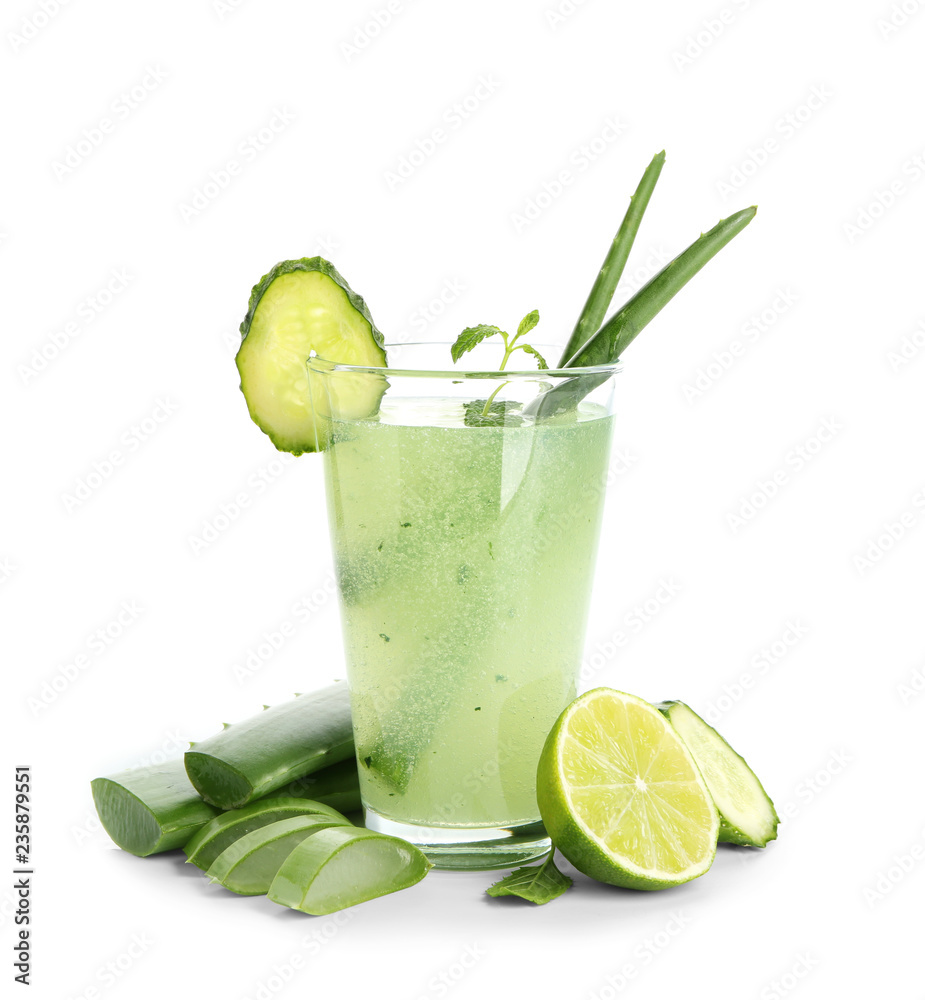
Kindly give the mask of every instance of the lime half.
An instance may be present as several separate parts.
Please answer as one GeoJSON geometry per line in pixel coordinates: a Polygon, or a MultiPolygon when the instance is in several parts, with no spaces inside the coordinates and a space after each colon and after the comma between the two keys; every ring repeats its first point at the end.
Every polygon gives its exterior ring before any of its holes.
{"type": "Polygon", "coordinates": [[[583,873],[600,881],[629,888],[649,890],[679,885],[707,872],[715,856],[719,819],[712,800],[692,754],[666,718],[653,706],[634,696],[602,687],[580,696],[562,713],[546,740],[539,763],[537,796],[542,818],[552,839],[564,856],[583,873]]]}
{"type": "Polygon", "coordinates": [[[776,838],[779,820],[772,801],[747,763],[716,731],[682,701],[661,702],[657,707],[670,721],[693,754],[720,814],[719,841],[746,846],[763,847],[776,838]]]}

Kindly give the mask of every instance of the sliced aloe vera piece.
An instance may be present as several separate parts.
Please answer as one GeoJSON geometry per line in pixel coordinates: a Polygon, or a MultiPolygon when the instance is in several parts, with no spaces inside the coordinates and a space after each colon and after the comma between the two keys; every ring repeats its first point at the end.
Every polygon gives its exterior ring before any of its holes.
{"type": "Polygon", "coordinates": [[[293,700],[277,705],[195,744],[185,755],[186,770],[190,780],[204,800],[223,809],[237,808],[279,789],[291,782],[324,767],[350,758],[354,751],[348,686],[344,684],[335,684],[318,691],[300,695],[293,700]]]}
{"type": "Polygon", "coordinates": [[[303,841],[328,828],[349,826],[347,819],[316,815],[292,816],[255,830],[234,841],[217,857],[208,870],[209,878],[231,891],[244,895],[266,894],[281,865],[291,852],[303,841]]]}
{"type": "Polygon", "coordinates": [[[747,763],[719,734],[682,701],[666,701],[656,706],[670,721],[695,758],[720,816],[718,841],[762,848],[776,838],[779,821],[772,801],[747,763]]]}
{"type": "Polygon", "coordinates": [[[412,886],[422,879],[432,865],[418,849],[405,841],[362,828],[331,827],[301,842],[284,861],[269,889],[268,897],[275,902],[313,915],[323,915],[412,886]]]}
{"type": "MultiPolygon", "coordinates": [[[[235,359],[251,418],[268,435],[279,450],[299,454],[318,450],[323,444],[316,430],[316,416],[310,396],[306,363],[313,351],[326,360],[348,365],[385,367],[384,337],[376,327],[365,304],[331,263],[320,257],[281,261],[253,287],[246,316],[241,325],[242,343],[235,359]]],[[[381,377],[358,375],[347,380],[340,378],[338,406],[358,418],[375,412],[385,386],[381,377]]]]}
{"type": "Polygon", "coordinates": [[[339,763],[328,766],[306,776],[294,780],[279,788],[280,794],[292,797],[307,798],[327,805],[343,813],[359,810],[362,806],[356,760],[352,757],[339,763]]]}
{"type": "Polygon", "coordinates": [[[127,770],[105,777],[96,778],[91,783],[93,799],[103,827],[115,843],[125,851],[141,857],[182,847],[199,828],[216,816],[218,810],[202,800],[188,779],[182,759],[159,765],[127,770]]]}
{"type": "Polygon", "coordinates": [[[313,800],[290,797],[272,797],[260,800],[242,808],[228,811],[215,817],[198,830],[184,847],[188,861],[205,871],[209,869],[223,851],[233,843],[248,834],[284,819],[302,816],[312,816],[337,820],[345,824],[349,823],[346,817],[330,806],[313,800]]]}

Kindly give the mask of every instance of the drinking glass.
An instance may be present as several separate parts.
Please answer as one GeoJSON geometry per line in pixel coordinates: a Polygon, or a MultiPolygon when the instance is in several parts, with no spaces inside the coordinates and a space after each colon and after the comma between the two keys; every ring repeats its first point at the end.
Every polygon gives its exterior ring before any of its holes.
{"type": "Polygon", "coordinates": [[[492,371],[499,349],[489,341],[452,365],[448,344],[387,344],[390,368],[351,366],[313,356],[309,361],[309,384],[324,460],[330,530],[338,583],[361,791],[367,827],[416,843],[440,869],[506,868],[541,855],[550,847],[536,803],[536,768],[544,740],[559,714],[575,696],[594,570],[612,436],[615,365],[563,370],[492,371]]]}

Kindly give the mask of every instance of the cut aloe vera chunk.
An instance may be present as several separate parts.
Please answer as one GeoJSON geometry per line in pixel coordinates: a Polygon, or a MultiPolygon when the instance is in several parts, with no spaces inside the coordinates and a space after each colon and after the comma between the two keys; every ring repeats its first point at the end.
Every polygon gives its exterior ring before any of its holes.
{"type": "Polygon", "coordinates": [[[348,819],[335,809],[318,801],[288,797],[272,797],[260,800],[242,808],[228,811],[215,817],[198,830],[184,847],[188,861],[205,871],[209,869],[221,853],[232,844],[246,835],[284,819],[300,816],[326,818],[349,824],[348,819]]]}
{"type": "Polygon", "coordinates": [[[297,779],[283,786],[278,790],[280,794],[292,797],[307,798],[327,805],[343,813],[359,810],[362,806],[356,760],[352,757],[339,763],[331,765],[313,773],[297,779]]]}
{"type": "Polygon", "coordinates": [[[96,778],[91,783],[94,802],[103,827],[115,843],[125,851],[141,857],[183,847],[199,828],[216,816],[218,810],[202,800],[188,779],[182,759],[159,765],[127,770],[105,777],[96,778]]]}
{"type": "Polygon", "coordinates": [[[776,838],[779,821],[772,801],[747,763],[719,734],[682,701],[667,701],[657,706],[672,724],[693,755],[720,815],[719,841],[745,846],[763,847],[776,838]]]}
{"type": "Polygon", "coordinates": [[[412,886],[422,879],[431,866],[422,852],[406,841],[361,828],[333,827],[322,831],[301,842],[285,860],[270,885],[268,897],[275,902],[313,915],[323,915],[412,886]]]}
{"type": "Polygon", "coordinates": [[[281,865],[291,852],[303,841],[328,828],[350,826],[346,819],[317,815],[293,816],[275,822],[247,834],[230,844],[215,860],[208,870],[209,877],[231,891],[244,895],[266,894],[281,865]]]}
{"type": "MultiPolygon", "coordinates": [[[[386,363],[383,337],[373,322],[364,300],[356,294],[332,264],[320,257],[281,261],[253,287],[246,316],[241,325],[243,340],[236,358],[242,388],[252,420],[268,435],[279,450],[300,454],[318,450],[322,445],[309,391],[306,363],[312,352],[329,361],[365,367],[383,367],[386,363]]],[[[359,418],[375,412],[385,386],[381,377],[360,375],[338,383],[345,397],[338,400],[338,407],[359,418]]]]}
{"type": "Polygon", "coordinates": [[[204,800],[223,809],[237,808],[277,790],[298,778],[351,757],[354,751],[348,686],[341,683],[307,694],[268,709],[194,745],[185,755],[186,769],[190,780],[204,800]]]}

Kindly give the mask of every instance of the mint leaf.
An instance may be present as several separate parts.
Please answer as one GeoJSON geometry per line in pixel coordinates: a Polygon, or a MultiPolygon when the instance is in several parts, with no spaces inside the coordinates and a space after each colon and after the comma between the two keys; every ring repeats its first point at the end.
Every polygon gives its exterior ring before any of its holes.
{"type": "Polygon", "coordinates": [[[484,412],[487,403],[485,399],[464,402],[464,422],[466,426],[516,426],[523,423],[523,419],[520,413],[521,403],[513,401],[492,401],[488,407],[488,413],[484,412]]]}
{"type": "Polygon", "coordinates": [[[536,358],[538,367],[541,370],[547,370],[549,367],[547,363],[539,351],[530,345],[525,344],[523,345],[519,345],[522,350],[536,358]]]}
{"type": "Polygon", "coordinates": [[[456,363],[463,354],[470,351],[485,339],[498,334],[504,336],[503,332],[498,327],[484,324],[480,324],[476,326],[467,328],[463,330],[451,348],[452,362],[456,363]]]}
{"type": "Polygon", "coordinates": [[[517,338],[529,333],[532,329],[536,327],[539,321],[539,315],[538,310],[533,310],[522,319],[517,330],[517,338]]]}
{"type": "Polygon", "coordinates": [[[496,897],[510,895],[517,896],[538,905],[542,905],[560,896],[572,886],[572,879],[558,871],[554,863],[553,858],[554,851],[550,851],[542,865],[521,867],[490,887],[486,891],[489,896],[496,897]]]}

